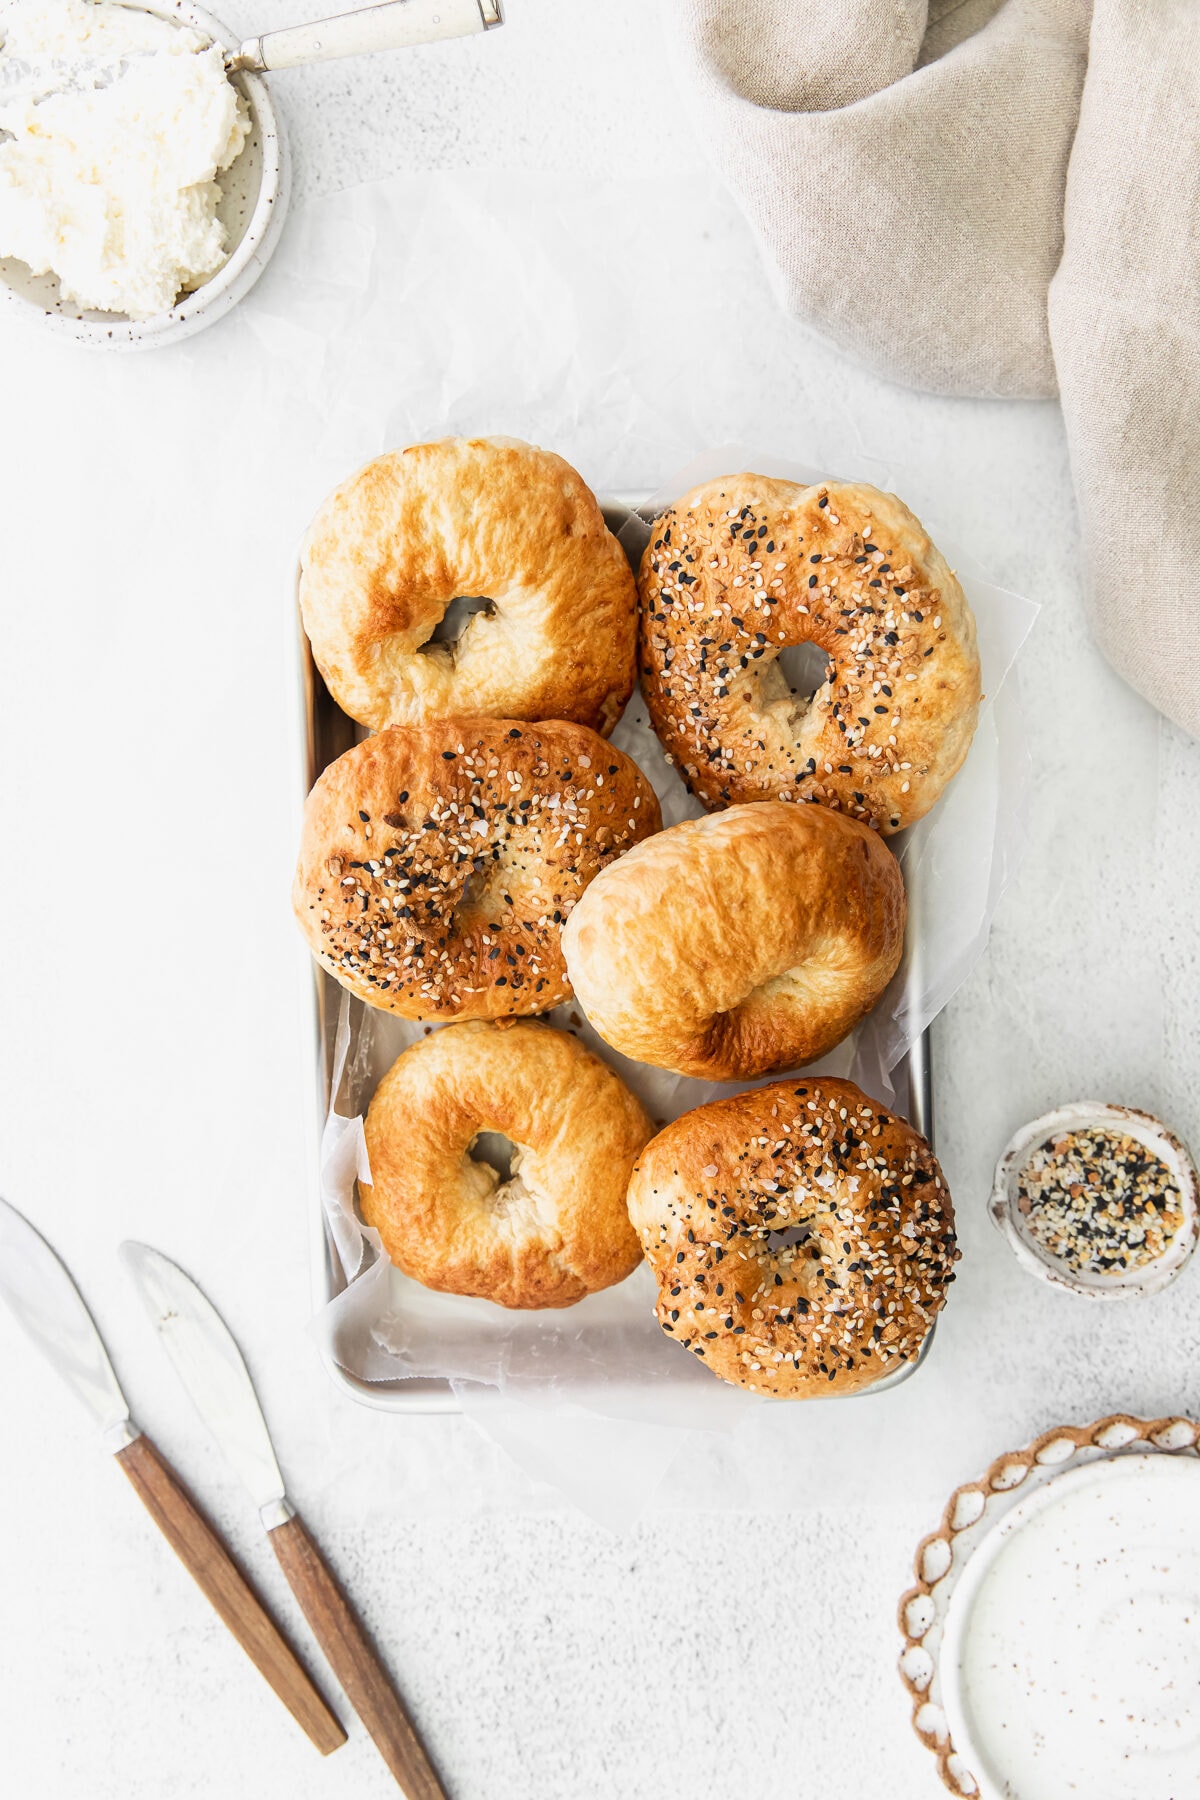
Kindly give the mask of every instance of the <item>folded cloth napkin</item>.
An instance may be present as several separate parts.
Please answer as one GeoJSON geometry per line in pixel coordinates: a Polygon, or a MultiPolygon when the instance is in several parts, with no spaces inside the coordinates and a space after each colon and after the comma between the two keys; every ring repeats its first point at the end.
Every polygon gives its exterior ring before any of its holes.
{"type": "Polygon", "coordinates": [[[1004,396],[1061,395],[1079,504],[1089,598],[1097,638],[1115,669],[1168,716],[1200,737],[1200,509],[1190,489],[1200,462],[1200,0],[672,0],[685,68],[718,162],[777,270],[786,304],[831,340],[891,377],[941,393],[1004,396]]]}

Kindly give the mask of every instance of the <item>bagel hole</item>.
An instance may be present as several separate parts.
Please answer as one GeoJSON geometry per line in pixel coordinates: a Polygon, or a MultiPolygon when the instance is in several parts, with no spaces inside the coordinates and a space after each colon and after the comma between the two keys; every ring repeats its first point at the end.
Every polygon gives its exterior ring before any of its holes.
{"type": "Polygon", "coordinates": [[[488,597],[460,597],[451,600],[434,632],[418,649],[418,654],[437,654],[453,650],[465,634],[473,618],[480,613],[490,618],[496,611],[495,603],[488,597]]]}
{"type": "Polygon", "coordinates": [[[476,859],[472,866],[472,872],[467,879],[461,895],[454,909],[456,914],[468,910],[484,908],[484,902],[488,898],[490,869],[483,859],[476,859]]]}
{"type": "Polygon", "coordinates": [[[519,1147],[511,1140],[499,1132],[484,1131],[477,1134],[468,1148],[468,1154],[471,1160],[486,1166],[496,1175],[498,1187],[512,1180],[514,1159],[519,1157],[519,1147]]]}
{"type": "Polygon", "coordinates": [[[797,644],[785,646],[775,659],[775,665],[781,673],[792,695],[807,704],[827,679],[828,655],[817,643],[805,641],[797,644]]]}
{"type": "Polygon", "coordinates": [[[806,1224],[798,1224],[783,1228],[770,1230],[766,1233],[766,1244],[769,1251],[777,1255],[783,1251],[796,1249],[805,1246],[811,1241],[812,1235],[811,1227],[806,1224]]]}

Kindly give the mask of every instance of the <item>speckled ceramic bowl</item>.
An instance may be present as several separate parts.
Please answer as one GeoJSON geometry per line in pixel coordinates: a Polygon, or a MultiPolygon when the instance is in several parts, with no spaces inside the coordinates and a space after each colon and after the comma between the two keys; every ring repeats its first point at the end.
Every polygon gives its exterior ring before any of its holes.
{"type": "Polygon", "coordinates": [[[1200,1595],[1200,1557],[1191,1520],[1200,1497],[1200,1462],[1146,1452],[1067,1469],[1039,1491],[1029,1491],[980,1541],[949,1598],[939,1659],[944,1705],[953,1742],[988,1800],[1055,1800],[1072,1792],[1118,1800],[1165,1800],[1200,1791],[1200,1690],[1197,1686],[1193,1620],[1200,1595]]]}
{"type": "MultiPolygon", "coordinates": [[[[217,213],[224,224],[230,249],[225,264],[197,290],[182,295],[168,312],[135,321],[123,314],[85,310],[63,299],[56,276],[34,274],[16,259],[0,259],[0,304],[59,335],[94,348],[125,351],[157,347],[185,339],[221,318],[252,288],[273,252],[281,229],[289,195],[288,162],[282,128],[265,81],[252,73],[239,73],[229,77],[251,110],[251,130],[240,156],[219,179],[223,197],[217,213]]],[[[193,29],[230,51],[239,43],[212,15],[184,0],[145,0],[136,8],[193,29]]]]}
{"type": "Polygon", "coordinates": [[[1119,1300],[1145,1297],[1163,1290],[1183,1268],[1195,1248],[1200,1227],[1200,1197],[1195,1166],[1185,1146],[1153,1115],[1125,1107],[1090,1100],[1067,1104],[1030,1122],[1013,1137],[998,1163],[989,1208],[992,1219],[1008,1241],[1022,1267],[1048,1283],[1090,1300],[1119,1300]],[[1183,1222],[1161,1254],[1121,1274],[1074,1270],[1040,1243],[1029,1230],[1018,1204],[1018,1180],[1033,1150],[1057,1133],[1101,1128],[1133,1137],[1165,1165],[1183,1197],[1183,1222]]]}
{"type": "MultiPolygon", "coordinates": [[[[1180,1480],[1192,1483],[1176,1513],[1190,1566],[1194,1533],[1185,1534],[1200,1486],[1197,1452],[1200,1426],[1178,1415],[1149,1421],[1118,1413],[1084,1426],[1064,1425],[1045,1432],[1024,1448],[998,1456],[984,1474],[954,1490],[937,1529],[921,1541],[915,1557],[916,1584],[900,1600],[899,1621],[904,1643],[898,1670],[911,1699],[913,1729],[937,1760],[939,1775],[950,1793],[968,1800],[1062,1800],[1067,1793],[1096,1800],[1101,1789],[1083,1768],[1096,1740],[1073,1736],[1070,1720],[1036,1740],[1029,1716],[1018,1719],[1009,1697],[998,1698],[989,1681],[964,1683],[962,1621],[970,1611],[971,1567],[979,1553],[981,1577],[989,1567],[993,1534],[1030,1501],[1034,1505],[1081,1469],[1093,1474],[1109,1462],[1183,1461],[1180,1480]],[[1036,1749],[1040,1766],[1022,1781],[1003,1739],[1016,1729],[1023,1754],[1036,1749]],[[965,1580],[969,1589],[961,1602],[956,1597],[965,1580]]],[[[1193,1764],[1176,1786],[1168,1778],[1167,1793],[1195,1793],[1194,1618],[1199,1587],[1194,1566],[1166,1569],[1164,1557],[1130,1583],[1117,1566],[1126,1548],[1138,1554],[1144,1546],[1138,1530],[1112,1533],[1117,1547],[1112,1571],[1094,1561],[1082,1605],[1065,1605],[1038,1579],[1018,1587],[1002,1583],[1004,1595],[1033,1602],[1029,1630],[1010,1620],[1009,1652],[996,1666],[1003,1674],[1028,1649],[1038,1656],[1065,1650],[1059,1660],[1073,1663],[1072,1632],[1094,1666],[1103,1665],[1109,1698],[1116,1678],[1123,1704],[1113,1722],[1125,1738],[1113,1762],[1130,1780],[1112,1789],[1114,1797],[1160,1800],[1163,1751],[1186,1752],[1193,1764]],[[1121,1621],[1140,1608],[1145,1645],[1155,1655],[1168,1648],[1166,1626],[1176,1633],[1167,1671],[1147,1674],[1135,1632],[1132,1648],[1121,1621]],[[1140,1713],[1132,1739],[1125,1731],[1129,1711],[1140,1713]],[[1118,1591],[1103,1595],[1110,1573],[1118,1591]],[[1038,1610],[1044,1594],[1047,1631],[1038,1610]],[[1178,1696],[1171,1694],[1170,1677],[1178,1679],[1178,1696]]],[[[1064,1683],[1042,1683],[1046,1701],[1054,1702],[1064,1683]]],[[[1074,1572],[1074,1556],[1059,1560],[1059,1576],[1074,1572]]],[[[1069,1526],[1062,1535],[1073,1545],[1079,1534],[1069,1526]]]]}

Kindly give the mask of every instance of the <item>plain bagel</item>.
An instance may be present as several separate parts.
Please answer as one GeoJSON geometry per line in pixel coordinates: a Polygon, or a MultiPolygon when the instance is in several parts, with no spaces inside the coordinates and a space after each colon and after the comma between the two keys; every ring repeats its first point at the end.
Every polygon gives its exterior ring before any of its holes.
{"type": "Polygon", "coordinates": [[[363,1219],[378,1230],[390,1258],[402,1271],[431,1288],[488,1299],[511,1308],[563,1307],[627,1277],[640,1261],[639,1241],[626,1211],[625,1193],[633,1162],[654,1131],[639,1102],[608,1067],[570,1035],[533,1021],[501,1025],[478,1022],[448,1026],[404,1051],[384,1077],[370,1104],[365,1127],[372,1182],[358,1186],[363,1219]],[[481,1133],[500,1133],[515,1146],[505,1174],[474,1153],[481,1133]]]}
{"type": "Polygon", "coordinates": [[[896,497],[862,484],[821,483],[811,487],[743,473],[707,483],[687,494],[656,521],[639,573],[641,678],[653,726],[690,788],[709,809],[759,800],[815,800],[891,834],[923,817],[961,765],[972,741],[981,692],[974,619],[957,579],[914,516],[896,497]],[[777,659],[784,648],[805,642],[817,644],[828,656],[824,681],[808,701],[791,690],[777,659]]]}
{"type": "Polygon", "coordinates": [[[654,1138],[638,1160],[629,1188],[629,1212],[660,1286],[656,1314],[663,1329],[723,1379],[772,1396],[797,1398],[853,1393],[892,1373],[918,1355],[953,1278],[956,1252],[952,1203],[937,1161],[925,1139],[850,1082],[823,1078],[776,1083],[711,1103],[679,1117],[654,1138]]]}
{"type": "Polygon", "coordinates": [[[591,1023],[607,1042],[628,1057],[709,1080],[741,1080],[804,1064],[829,1052],[874,1005],[895,971],[902,952],[906,905],[899,865],[877,834],[854,820],[819,807],[766,802],[674,825],[628,853],[594,882],[568,919],[562,941],[570,982],[591,1023]]]}
{"type": "Polygon", "coordinates": [[[625,554],[608,530],[598,503],[579,475],[561,458],[516,439],[446,439],[379,456],[341,485],[320,508],[302,545],[300,603],[314,658],[332,696],[351,717],[373,728],[457,716],[572,720],[610,734],[636,681],[636,585],[625,554]],[[484,603],[452,642],[435,637],[453,601],[462,598],[484,603]]]}
{"type": "Polygon", "coordinates": [[[314,954],[327,971],[369,1004],[416,1019],[485,1018],[539,1014],[570,996],[560,944],[560,926],[590,881],[629,846],[658,829],[661,814],[652,787],[633,762],[585,727],[561,721],[536,724],[480,719],[432,722],[421,729],[387,729],[348,751],[324,771],[307,800],[293,894],[294,911],[314,954]]]}

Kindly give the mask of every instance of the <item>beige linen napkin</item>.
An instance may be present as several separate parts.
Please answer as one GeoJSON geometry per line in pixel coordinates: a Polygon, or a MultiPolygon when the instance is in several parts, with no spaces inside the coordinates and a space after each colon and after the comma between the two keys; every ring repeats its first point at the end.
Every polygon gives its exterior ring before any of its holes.
{"type": "Polygon", "coordinates": [[[883,0],[673,0],[686,72],[717,159],[777,270],[785,303],[838,345],[889,376],[938,392],[992,396],[1061,395],[1080,509],[1090,599],[1097,638],[1118,672],[1170,717],[1200,737],[1200,510],[1188,489],[1200,456],[1200,0],[883,0]]]}

